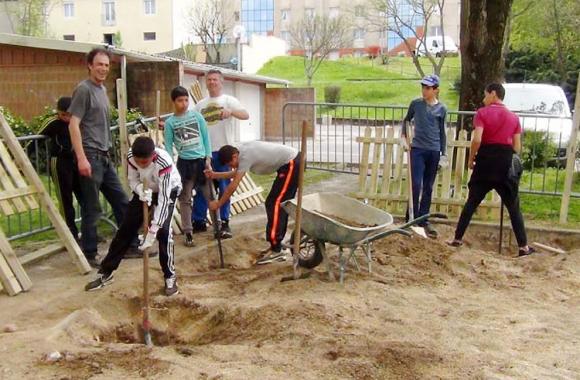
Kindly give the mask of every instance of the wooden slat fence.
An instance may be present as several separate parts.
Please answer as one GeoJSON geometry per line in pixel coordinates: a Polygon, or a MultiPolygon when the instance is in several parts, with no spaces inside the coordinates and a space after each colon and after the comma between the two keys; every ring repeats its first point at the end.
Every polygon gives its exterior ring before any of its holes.
{"type": "MultiPolygon", "coordinates": [[[[374,128],[366,127],[362,137],[358,137],[356,141],[362,144],[359,179],[359,190],[351,195],[359,199],[365,199],[375,206],[386,210],[397,215],[404,215],[407,207],[409,194],[407,182],[408,176],[406,155],[399,145],[399,127],[396,132],[391,126],[386,128],[380,127],[374,128]]],[[[467,182],[471,173],[466,164],[470,142],[467,138],[467,131],[462,131],[456,136],[454,129],[449,128],[447,132],[447,155],[451,164],[446,168],[439,171],[434,185],[431,212],[442,212],[451,218],[458,217],[467,198],[467,182]]],[[[500,198],[494,190],[479,207],[475,216],[480,219],[487,220],[499,218],[500,198]]]]}

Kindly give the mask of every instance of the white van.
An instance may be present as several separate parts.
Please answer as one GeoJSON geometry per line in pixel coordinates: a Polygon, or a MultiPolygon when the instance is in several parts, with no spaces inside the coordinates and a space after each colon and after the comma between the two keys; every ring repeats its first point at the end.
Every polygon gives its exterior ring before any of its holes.
{"type": "Polygon", "coordinates": [[[443,40],[445,43],[445,55],[453,55],[458,54],[458,48],[452,38],[448,36],[434,36],[432,37],[426,37],[425,42],[426,48],[423,44],[421,39],[416,39],[415,54],[419,56],[423,56],[426,55],[426,49],[432,55],[439,57],[443,54],[443,40]]]}
{"type": "Polygon", "coordinates": [[[527,131],[537,131],[546,132],[550,135],[550,139],[558,146],[560,155],[565,154],[565,149],[568,143],[572,128],[572,122],[570,108],[563,90],[558,86],[545,84],[525,83],[508,83],[503,85],[505,89],[505,94],[504,103],[508,109],[519,114],[520,121],[524,134],[527,131]]]}

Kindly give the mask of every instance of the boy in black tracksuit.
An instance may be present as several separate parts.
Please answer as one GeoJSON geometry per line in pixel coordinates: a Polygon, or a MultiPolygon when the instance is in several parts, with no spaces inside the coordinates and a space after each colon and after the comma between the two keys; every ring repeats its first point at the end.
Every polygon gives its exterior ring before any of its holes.
{"type": "Polygon", "coordinates": [[[128,247],[143,223],[143,201],[155,207],[148,231],[144,231],[145,237],[139,249],[144,250],[152,245],[155,240],[159,240],[159,259],[165,280],[165,294],[169,297],[178,293],[174,264],[174,251],[171,224],[176,200],[181,190],[181,178],[169,155],[165,150],[157,148],[149,137],[137,137],[128,153],[128,179],[133,196],[129,203],[123,222],[112,241],[107,255],[101,264],[98,278],[86,285],[85,290],[90,291],[102,288],[113,280],[113,273],[118,267],[128,247]]]}
{"type": "Polygon", "coordinates": [[[78,239],[78,229],[75,222],[75,209],[73,205],[73,192],[78,202],[82,200],[79,178],[69,133],[68,126],[71,115],[67,111],[71,102],[71,97],[60,97],[57,102],[57,115],[46,120],[38,133],[50,137],[50,171],[60,203],[62,213],[68,227],[75,239],[78,239]]]}

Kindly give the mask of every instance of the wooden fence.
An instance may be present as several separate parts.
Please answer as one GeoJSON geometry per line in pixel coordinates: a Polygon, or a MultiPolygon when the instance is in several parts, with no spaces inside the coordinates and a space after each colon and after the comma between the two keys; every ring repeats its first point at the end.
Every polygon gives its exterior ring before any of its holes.
{"type": "MultiPolygon", "coordinates": [[[[361,157],[358,191],[350,195],[360,199],[365,199],[375,206],[386,210],[397,215],[404,215],[407,207],[409,194],[407,160],[405,152],[399,145],[399,136],[392,127],[384,128],[380,127],[374,128],[366,127],[363,136],[355,140],[363,145],[361,157]]],[[[440,212],[452,217],[458,217],[468,195],[467,184],[471,171],[466,166],[470,142],[467,138],[467,131],[461,131],[456,138],[454,129],[449,128],[447,132],[447,155],[449,159],[449,166],[438,171],[433,191],[431,212],[440,212]]],[[[499,218],[500,198],[494,190],[487,197],[477,210],[476,217],[486,220],[499,218]]]]}

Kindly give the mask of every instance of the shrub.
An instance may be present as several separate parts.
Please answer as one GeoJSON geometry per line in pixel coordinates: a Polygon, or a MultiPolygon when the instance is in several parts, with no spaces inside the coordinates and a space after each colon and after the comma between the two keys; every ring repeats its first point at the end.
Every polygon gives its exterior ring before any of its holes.
{"type": "Polygon", "coordinates": [[[325,100],[326,103],[332,103],[336,104],[340,102],[341,88],[340,86],[328,86],[324,88],[325,100]]]}
{"type": "Polygon", "coordinates": [[[550,140],[546,132],[538,131],[525,131],[523,135],[522,154],[523,165],[526,170],[532,169],[532,164],[534,168],[537,168],[546,165],[551,159],[555,157],[557,150],[556,144],[550,140]]]}
{"type": "Polygon", "coordinates": [[[458,76],[453,82],[452,86],[452,90],[458,93],[461,91],[461,76],[458,76]]]}
{"type": "Polygon", "coordinates": [[[31,129],[30,125],[21,117],[13,114],[13,113],[4,107],[0,106],[0,111],[4,116],[8,124],[11,128],[17,137],[30,135],[35,133],[35,131],[31,129]]]}

